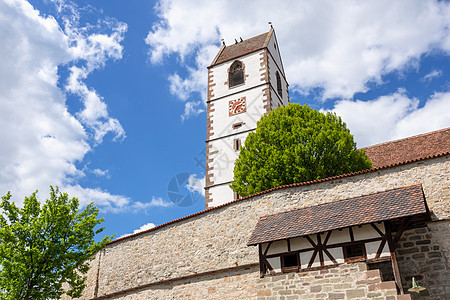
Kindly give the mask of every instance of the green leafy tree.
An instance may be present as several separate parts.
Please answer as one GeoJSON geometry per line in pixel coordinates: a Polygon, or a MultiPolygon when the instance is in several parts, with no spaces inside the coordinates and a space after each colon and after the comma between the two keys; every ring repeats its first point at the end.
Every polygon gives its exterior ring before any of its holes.
{"type": "Polygon", "coordinates": [[[56,188],[51,187],[50,197],[42,207],[36,196],[37,191],[24,200],[23,208],[17,207],[10,199],[10,193],[2,197],[0,221],[0,299],[59,299],[63,293],[73,297],[80,297],[85,286],[86,274],[89,268],[89,263],[93,258],[95,253],[103,248],[107,242],[111,241],[111,237],[106,236],[99,242],[94,241],[95,235],[102,232],[104,228],[94,230],[95,226],[103,222],[103,218],[97,219],[98,209],[91,203],[83,210],[79,211],[79,202],[77,198],[69,198],[66,193],[62,193],[56,188]],[[63,288],[63,283],[67,283],[69,288],[63,288]]]}
{"type": "Polygon", "coordinates": [[[372,163],[367,157],[363,150],[358,150],[351,134],[345,123],[335,114],[329,112],[325,114],[310,108],[306,105],[290,104],[290,105],[278,108],[260,119],[255,132],[249,134],[236,162],[234,170],[234,180],[230,187],[241,196],[246,196],[282,185],[314,180],[371,168],[372,163]]]}

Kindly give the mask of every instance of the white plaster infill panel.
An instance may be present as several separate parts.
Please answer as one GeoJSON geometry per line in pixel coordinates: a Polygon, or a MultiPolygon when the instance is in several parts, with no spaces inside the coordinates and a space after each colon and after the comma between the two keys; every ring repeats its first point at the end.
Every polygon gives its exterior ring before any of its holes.
{"type": "Polygon", "coordinates": [[[283,240],[281,241],[276,241],[271,244],[267,252],[267,255],[283,253],[288,252],[287,241],[283,240]]]}
{"type": "MultiPolygon", "coordinates": [[[[365,244],[367,256],[367,259],[372,259],[376,257],[376,254],[381,242],[382,241],[377,241],[373,242],[370,242],[365,244]]],[[[390,253],[389,248],[387,242],[384,246],[382,251],[379,258],[390,257],[390,253]]]]}
{"type": "Polygon", "coordinates": [[[291,250],[294,251],[310,248],[312,247],[311,243],[305,238],[304,237],[300,237],[298,238],[294,238],[290,240],[291,250]]]}
{"type": "Polygon", "coordinates": [[[268,261],[271,265],[275,272],[280,273],[281,271],[281,262],[279,257],[273,257],[271,258],[267,258],[268,261]]]}
{"type": "MultiPolygon", "coordinates": [[[[380,237],[380,234],[369,224],[360,227],[358,226],[352,227],[354,238],[356,241],[365,239],[378,238],[380,237]]],[[[382,224],[375,224],[379,230],[383,233],[385,232],[384,225],[384,224],[380,223],[382,224]]]]}
{"type": "Polygon", "coordinates": [[[344,229],[333,230],[331,234],[327,243],[328,245],[333,244],[344,242],[349,242],[351,241],[350,237],[349,230],[348,228],[342,228],[344,229]]]}
{"type": "Polygon", "coordinates": [[[224,63],[213,67],[210,69],[214,78],[212,83],[216,84],[209,89],[213,92],[214,97],[209,100],[213,100],[233,93],[239,92],[243,90],[248,89],[261,84],[261,76],[264,72],[259,69],[261,69],[260,62],[261,53],[262,53],[266,50],[260,50],[260,51],[252,53],[236,59],[224,63]],[[228,83],[228,70],[231,65],[235,60],[241,61],[244,65],[244,72],[245,79],[244,84],[236,86],[229,88],[228,83]]]}
{"type": "MultiPolygon", "coordinates": [[[[344,257],[343,252],[341,247],[337,247],[339,248],[327,248],[328,252],[331,254],[338,264],[343,263],[344,263],[344,257]]],[[[333,264],[332,260],[326,255],[324,255],[324,261],[325,265],[329,265],[333,264]]]]}

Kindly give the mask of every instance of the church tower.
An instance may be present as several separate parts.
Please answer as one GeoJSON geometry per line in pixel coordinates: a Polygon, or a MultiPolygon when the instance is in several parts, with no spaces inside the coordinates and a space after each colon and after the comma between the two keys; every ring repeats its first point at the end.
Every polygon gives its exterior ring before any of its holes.
{"type": "Polygon", "coordinates": [[[257,122],[261,117],[277,107],[289,104],[288,86],[274,30],[271,28],[269,32],[257,36],[246,40],[241,40],[230,46],[223,44],[212,63],[208,68],[207,123],[206,158],[205,207],[211,208],[231,201],[239,197],[229,186],[233,178],[234,164],[247,135],[256,129],[257,122]]]}

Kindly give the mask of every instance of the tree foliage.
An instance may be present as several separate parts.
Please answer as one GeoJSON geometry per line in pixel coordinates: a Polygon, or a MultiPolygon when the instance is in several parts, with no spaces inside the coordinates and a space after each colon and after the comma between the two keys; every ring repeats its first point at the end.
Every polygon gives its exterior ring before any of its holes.
{"type": "Polygon", "coordinates": [[[335,114],[329,112],[325,114],[310,108],[306,105],[292,104],[278,108],[260,119],[255,132],[249,134],[236,162],[234,170],[234,180],[230,187],[241,196],[245,196],[282,185],[314,180],[371,168],[372,163],[367,157],[363,150],[358,150],[351,134],[345,123],[335,114]]]}
{"type": "Polygon", "coordinates": [[[10,193],[2,197],[0,223],[0,299],[59,299],[63,293],[73,297],[79,297],[85,286],[85,275],[89,268],[89,262],[97,251],[101,250],[112,237],[105,236],[99,243],[94,241],[95,235],[102,232],[104,228],[94,230],[95,226],[103,222],[103,218],[97,219],[98,209],[91,203],[83,210],[79,211],[79,202],[77,198],[69,198],[66,193],[62,193],[56,188],[51,187],[50,197],[42,207],[36,196],[37,191],[29,197],[25,197],[23,208],[17,207],[10,199],[10,193]],[[68,283],[69,289],[63,289],[63,283],[68,283]]]}

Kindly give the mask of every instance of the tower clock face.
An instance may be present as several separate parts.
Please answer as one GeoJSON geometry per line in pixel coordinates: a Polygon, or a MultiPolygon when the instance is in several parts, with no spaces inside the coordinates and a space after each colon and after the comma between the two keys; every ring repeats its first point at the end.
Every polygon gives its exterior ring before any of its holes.
{"type": "Polygon", "coordinates": [[[230,116],[242,113],[246,111],[246,100],[245,96],[240,98],[229,101],[229,116],[230,116]]]}

